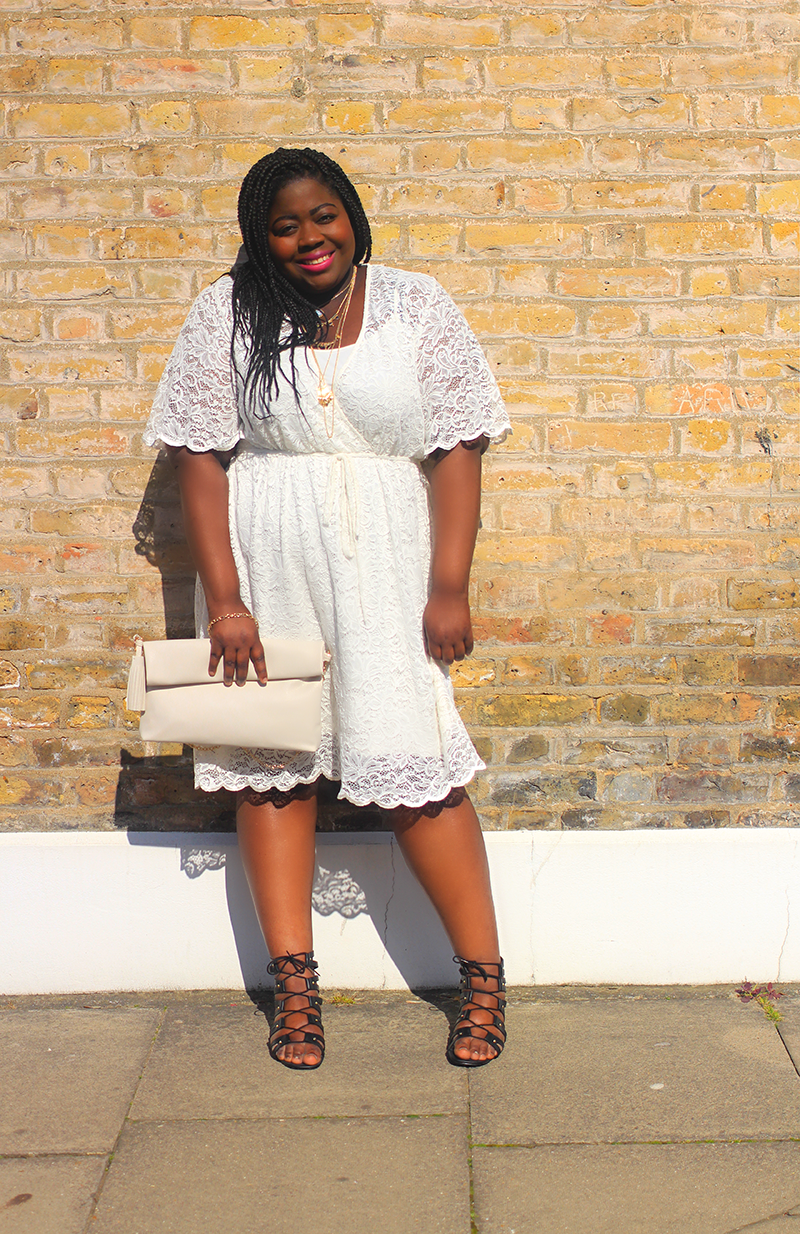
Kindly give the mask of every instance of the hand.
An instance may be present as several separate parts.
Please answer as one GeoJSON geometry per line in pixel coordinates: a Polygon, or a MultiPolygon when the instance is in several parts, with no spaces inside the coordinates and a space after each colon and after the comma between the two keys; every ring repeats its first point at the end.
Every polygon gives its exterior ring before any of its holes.
{"type": "Polygon", "coordinates": [[[249,664],[252,660],[259,682],[266,686],[268,678],[263,646],[258,635],[258,631],[253,617],[236,617],[217,621],[210,632],[211,650],[209,665],[209,676],[215,676],[220,659],[224,662],[223,681],[225,686],[230,686],[235,680],[237,685],[242,686],[246,683],[249,664]]]}
{"type": "Polygon", "coordinates": [[[452,593],[434,588],[424,611],[423,627],[428,655],[449,665],[455,660],[462,660],[473,651],[473,639],[469,606],[465,593],[452,593]]]}

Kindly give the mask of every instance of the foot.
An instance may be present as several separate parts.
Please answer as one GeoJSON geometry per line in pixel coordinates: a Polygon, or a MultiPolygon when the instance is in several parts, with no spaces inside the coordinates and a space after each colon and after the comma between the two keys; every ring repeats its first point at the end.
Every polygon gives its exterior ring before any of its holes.
{"type": "Polygon", "coordinates": [[[454,1065],[479,1066],[493,1061],[501,1053],[505,1043],[505,988],[502,962],[480,962],[468,961],[455,957],[460,963],[461,975],[461,1000],[458,1017],[448,1039],[447,1058],[454,1065]]]}
{"type": "Polygon", "coordinates": [[[272,961],[268,969],[275,977],[275,1017],[268,1047],[271,1057],[288,1068],[310,1070],[318,1068],[323,1060],[325,1050],[318,989],[317,966],[311,953],[298,953],[281,956],[272,961]]]}

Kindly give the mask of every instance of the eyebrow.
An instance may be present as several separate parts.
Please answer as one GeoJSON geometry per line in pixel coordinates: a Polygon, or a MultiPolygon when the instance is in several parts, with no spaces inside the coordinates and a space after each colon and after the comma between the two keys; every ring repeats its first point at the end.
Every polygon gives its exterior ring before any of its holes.
{"type": "MultiPolygon", "coordinates": [[[[338,208],[335,202],[325,202],[324,203],[320,203],[308,212],[312,215],[322,209],[338,208]]],[[[299,217],[297,214],[289,213],[279,216],[272,220],[273,227],[277,223],[289,219],[295,219],[299,217]]]]}

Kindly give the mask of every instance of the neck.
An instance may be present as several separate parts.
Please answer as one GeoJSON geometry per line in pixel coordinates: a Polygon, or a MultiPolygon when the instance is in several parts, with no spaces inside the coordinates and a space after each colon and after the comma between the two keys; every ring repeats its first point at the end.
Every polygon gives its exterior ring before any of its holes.
{"type": "Polygon", "coordinates": [[[318,308],[323,308],[329,305],[336,299],[346,293],[358,267],[351,266],[347,274],[340,282],[332,293],[326,292],[319,296],[308,295],[306,298],[318,308]]]}

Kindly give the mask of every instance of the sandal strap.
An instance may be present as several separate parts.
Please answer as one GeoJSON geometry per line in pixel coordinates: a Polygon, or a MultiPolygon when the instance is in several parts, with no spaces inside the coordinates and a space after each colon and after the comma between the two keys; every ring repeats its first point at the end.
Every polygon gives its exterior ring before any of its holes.
{"type": "Polygon", "coordinates": [[[470,1038],[487,1042],[499,1055],[504,1048],[507,1037],[504,1016],[506,1006],[504,965],[502,959],[498,962],[481,962],[454,955],[453,960],[459,965],[461,978],[460,985],[460,1001],[457,1017],[448,1039],[448,1053],[452,1053],[453,1046],[459,1039],[470,1038]],[[496,990],[479,989],[472,983],[477,979],[498,984],[496,990]],[[479,1011],[488,1017],[488,1022],[482,1023],[473,1017],[479,1011]],[[491,1000],[488,1005],[479,1000],[491,1000]]]}

